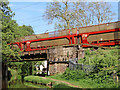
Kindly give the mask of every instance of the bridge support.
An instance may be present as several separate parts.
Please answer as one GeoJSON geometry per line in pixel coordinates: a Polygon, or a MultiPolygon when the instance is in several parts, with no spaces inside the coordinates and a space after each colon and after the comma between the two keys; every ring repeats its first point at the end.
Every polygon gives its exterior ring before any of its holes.
{"type": "Polygon", "coordinates": [[[76,45],[70,46],[72,45],[68,46],[69,45],[65,46],[57,46],[53,48],[49,48],[48,50],[47,57],[48,62],[47,75],[49,70],[50,75],[53,75],[59,73],[63,73],[65,71],[69,64],[69,59],[73,60],[77,58],[79,61],[79,59],[84,57],[84,51],[82,47],[80,46],[82,45],[76,45]]]}
{"type": "Polygon", "coordinates": [[[66,63],[53,63],[49,64],[49,69],[50,75],[52,75],[65,72],[65,71],[68,66],[68,64],[66,63]]]}

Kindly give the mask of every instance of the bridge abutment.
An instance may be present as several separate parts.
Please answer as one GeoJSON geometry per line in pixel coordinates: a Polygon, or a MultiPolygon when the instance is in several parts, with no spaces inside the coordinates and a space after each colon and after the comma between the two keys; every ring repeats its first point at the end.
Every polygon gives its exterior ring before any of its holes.
{"type": "Polygon", "coordinates": [[[48,61],[48,65],[49,63],[48,68],[49,74],[52,75],[60,73],[63,73],[69,65],[69,60],[73,60],[77,58],[78,61],[80,58],[84,58],[84,49],[80,46],[82,45],[73,45],[67,46],[69,45],[65,46],[57,46],[53,48],[49,48],[48,51],[47,57],[48,61]]]}
{"type": "Polygon", "coordinates": [[[53,64],[49,64],[49,71],[50,75],[52,75],[65,72],[65,71],[68,66],[68,64],[66,63],[53,63],[55,64],[51,63],[53,64]]]}

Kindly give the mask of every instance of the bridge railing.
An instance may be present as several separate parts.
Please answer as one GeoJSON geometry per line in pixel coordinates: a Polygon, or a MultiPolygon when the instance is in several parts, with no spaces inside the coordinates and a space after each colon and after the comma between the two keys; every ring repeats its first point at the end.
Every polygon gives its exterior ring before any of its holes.
{"type": "Polygon", "coordinates": [[[80,64],[76,62],[78,61],[77,58],[73,60],[70,59],[69,62],[69,68],[72,70],[82,70],[88,74],[96,69],[95,68],[95,67],[91,65],[80,64]]]}
{"type": "Polygon", "coordinates": [[[107,23],[96,25],[89,26],[85,27],[79,27],[78,30],[79,33],[85,33],[99,31],[108,30],[113,29],[120,28],[120,21],[117,22],[107,23]]]}
{"type": "Polygon", "coordinates": [[[115,22],[103,24],[91,26],[79,28],[79,29],[76,28],[64,30],[60,30],[46,33],[42,34],[26,36],[27,37],[22,38],[23,41],[25,41],[25,42],[18,42],[14,44],[17,44],[13,46],[20,48],[21,51],[24,48],[26,51],[31,50],[29,51],[36,50],[42,50],[47,49],[50,45],[51,47],[53,46],[73,44],[78,44],[78,42],[86,44],[100,45],[104,44],[105,45],[115,45],[119,43],[120,41],[119,42],[120,36],[120,31],[119,33],[120,29],[120,21],[116,22],[115,22]],[[26,41],[27,40],[33,40],[31,41],[26,41]],[[114,30],[109,30],[109,29],[113,29],[114,30]],[[97,32],[92,32],[92,31],[96,31],[97,32]],[[43,39],[44,40],[39,40],[39,39],[43,39]],[[62,36],[64,37],[59,37],[62,36]],[[51,38],[54,37],[56,38],[51,38]],[[105,43],[107,42],[108,44],[105,43]],[[104,31],[101,31],[102,30],[104,31]],[[100,31],[102,32],[99,32],[100,31]],[[29,43],[31,44],[28,44],[29,43]]]}
{"type": "Polygon", "coordinates": [[[103,24],[95,25],[85,27],[81,27],[77,28],[67,29],[55,31],[50,32],[41,34],[34,35],[26,36],[23,38],[20,39],[25,41],[28,40],[32,40],[45,38],[54,37],[62,36],[74,34],[86,33],[91,32],[100,31],[113,29],[120,28],[120,21],[116,22],[108,23],[103,24]]]}
{"type": "Polygon", "coordinates": [[[61,30],[50,32],[49,33],[49,37],[56,37],[61,36],[70,35],[70,30],[68,29],[64,29],[66,30],[61,30]]]}

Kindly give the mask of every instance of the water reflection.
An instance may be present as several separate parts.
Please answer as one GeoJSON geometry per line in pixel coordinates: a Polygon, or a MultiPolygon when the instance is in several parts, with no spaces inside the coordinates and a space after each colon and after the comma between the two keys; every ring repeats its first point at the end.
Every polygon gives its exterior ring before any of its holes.
{"type": "Polygon", "coordinates": [[[29,87],[25,86],[23,82],[21,81],[23,80],[14,80],[10,82],[9,81],[8,88],[27,88],[29,87]]]}

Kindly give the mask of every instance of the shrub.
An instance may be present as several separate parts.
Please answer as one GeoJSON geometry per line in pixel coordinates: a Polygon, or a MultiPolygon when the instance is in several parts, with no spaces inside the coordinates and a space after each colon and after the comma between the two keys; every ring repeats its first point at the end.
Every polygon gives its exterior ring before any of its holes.
{"type": "Polygon", "coordinates": [[[70,70],[68,67],[61,77],[67,79],[68,80],[72,79],[70,80],[78,80],[86,77],[85,76],[86,74],[81,70],[70,70]]]}

